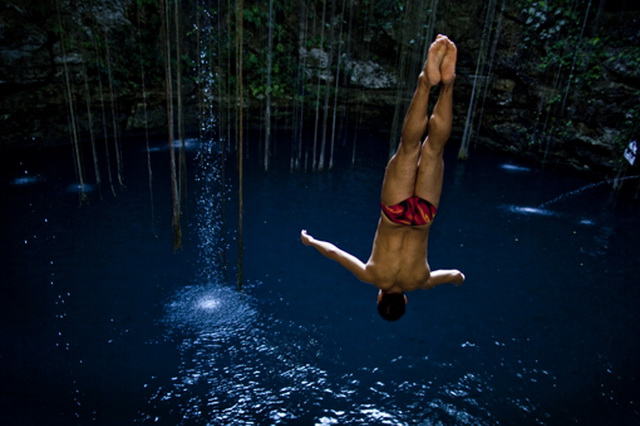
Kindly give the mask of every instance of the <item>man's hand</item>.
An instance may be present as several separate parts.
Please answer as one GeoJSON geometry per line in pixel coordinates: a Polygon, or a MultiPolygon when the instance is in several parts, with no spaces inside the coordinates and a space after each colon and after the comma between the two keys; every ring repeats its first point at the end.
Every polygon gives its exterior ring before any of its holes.
{"type": "Polygon", "coordinates": [[[300,237],[303,244],[307,246],[311,245],[311,241],[313,240],[313,237],[309,235],[308,235],[307,231],[303,229],[301,232],[300,237]]]}
{"type": "Polygon", "coordinates": [[[454,286],[459,286],[463,284],[466,278],[464,274],[461,272],[456,270],[453,277],[452,284],[456,285],[454,286]]]}
{"type": "Polygon", "coordinates": [[[425,289],[429,289],[441,284],[448,283],[454,284],[456,286],[460,286],[465,280],[465,275],[461,272],[457,270],[437,270],[435,271],[431,271],[431,274],[424,287],[425,289]]]}

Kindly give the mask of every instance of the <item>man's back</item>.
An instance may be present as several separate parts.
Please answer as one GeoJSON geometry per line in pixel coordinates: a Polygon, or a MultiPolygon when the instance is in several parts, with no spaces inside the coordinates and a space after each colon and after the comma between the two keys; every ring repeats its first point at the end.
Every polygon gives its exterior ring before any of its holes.
{"type": "Polygon", "coordinates": [[[370,274],[369,281],[378,288],[390,292],[402,292],[415,290],[425,286],[430,275],[430,271],[427,261],[427,245],[430,223],[422,226],[407,226],[395,224],[382,213],[374,239],[371,255],[366,265],[366,269],[370,274]]]}

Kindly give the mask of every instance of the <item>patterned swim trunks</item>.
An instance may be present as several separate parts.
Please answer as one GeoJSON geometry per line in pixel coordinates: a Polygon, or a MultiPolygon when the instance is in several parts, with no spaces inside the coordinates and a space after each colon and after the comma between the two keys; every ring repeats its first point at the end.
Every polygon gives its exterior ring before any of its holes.
{"type": "Polygon", "coordinates": [[[427,201],[415,195],[399,203],[392,206],[387,206],[381,203],[382,210],[389,220],[395,223],[407,226],[418,226],[425,225],[433,221],[437,212],[437,208],[427,201]]]}

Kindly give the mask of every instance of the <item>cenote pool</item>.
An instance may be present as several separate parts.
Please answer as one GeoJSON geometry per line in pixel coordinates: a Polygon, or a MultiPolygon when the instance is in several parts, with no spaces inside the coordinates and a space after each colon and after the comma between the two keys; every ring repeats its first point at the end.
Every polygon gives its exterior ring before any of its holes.
{"type": "MultiPolygon", "coordinates": [[[[575,191],[595,182],[564,173],[536,168],[497,154],[477,152],[464,164],[448,158],[442,205],[431,233],[429,258],[432,268],[458,268],[468,276],[465,285],[409,294],[408,314],[398,323],[385,323],[375,311],[376,290],[298,242],[301,227],[367,260],[378,216],[379,193],[385,161],[384,148],[365,156],[352,166],[341,163],[326,173],[290,173],[284,162],[266,173],[250,161],[245,167],[243,291],[236,291],[237,224],[235,167],[229,159],[224,173],[208,153],[212,146],[192,141],[189,151],[188,199],[184,211],[184,250],[173,253],[170,231],[171,215],[167,151],[159,144],[151,154],[155,166],[152,219],[143,142],[128,140],[123,162],[125,188],[112,195],[107,185],[88,187],[90,203],[80,208],[70,149],[14,152],[2,158],[1,298],[0,407],[4,424],[357,424],[637,424],[640,420],[640,313],[640,225],[638,202],[612,196],[606,184],[575,191]]],[[[370,136],[371,145],[387,143],[370,136]]]]}

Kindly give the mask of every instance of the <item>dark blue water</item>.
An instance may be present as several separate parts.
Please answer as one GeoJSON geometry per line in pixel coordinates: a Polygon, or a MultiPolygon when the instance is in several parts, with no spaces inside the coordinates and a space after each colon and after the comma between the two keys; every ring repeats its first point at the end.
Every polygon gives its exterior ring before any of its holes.
{"type": "MultiPolygon", "coordinates": [[[[243,292],[235,291],[237,233],[234,167],[230,160],[224,173],[207,144],[195,144],[189,152],[189,197],[184,211],[185,249],[174,254],[170,234],[171,212],[167,150],[154,150],[154,221],[151,216],[144,149],[138,141],[127,141],[124,158],[125,188],[114,198],[106,188],[89,187],[90,204],[79,207],[70,149],[12,153],[2,159],[1,295],[0,300],[0,411],[6,424],[355,424],[630,424],[640,422],[639,316],[640,231],[637,202],[612,196],[605,184],[547,202],[592,182],[568,174],[538,169],[497,154],[477,153],[465,164],[448,157],[443,199],[430,238],[429,262],[433,268],[458,268],[468,276],[464,285],[410,293],[406,317],[394,324],[380,320],[375,309],[376,290],[298,242],[301,227],[320,239],[328,239],[366,261],[378,217],[379,192],[385,163],[384,148],[366,155],[351,168],[343,164],[323,174],[290,173],[285,165],[265,174],[250,163],[245,178],[243,292]]],[[[385,144],[370,136],[368,144],[385,144]]]]}

